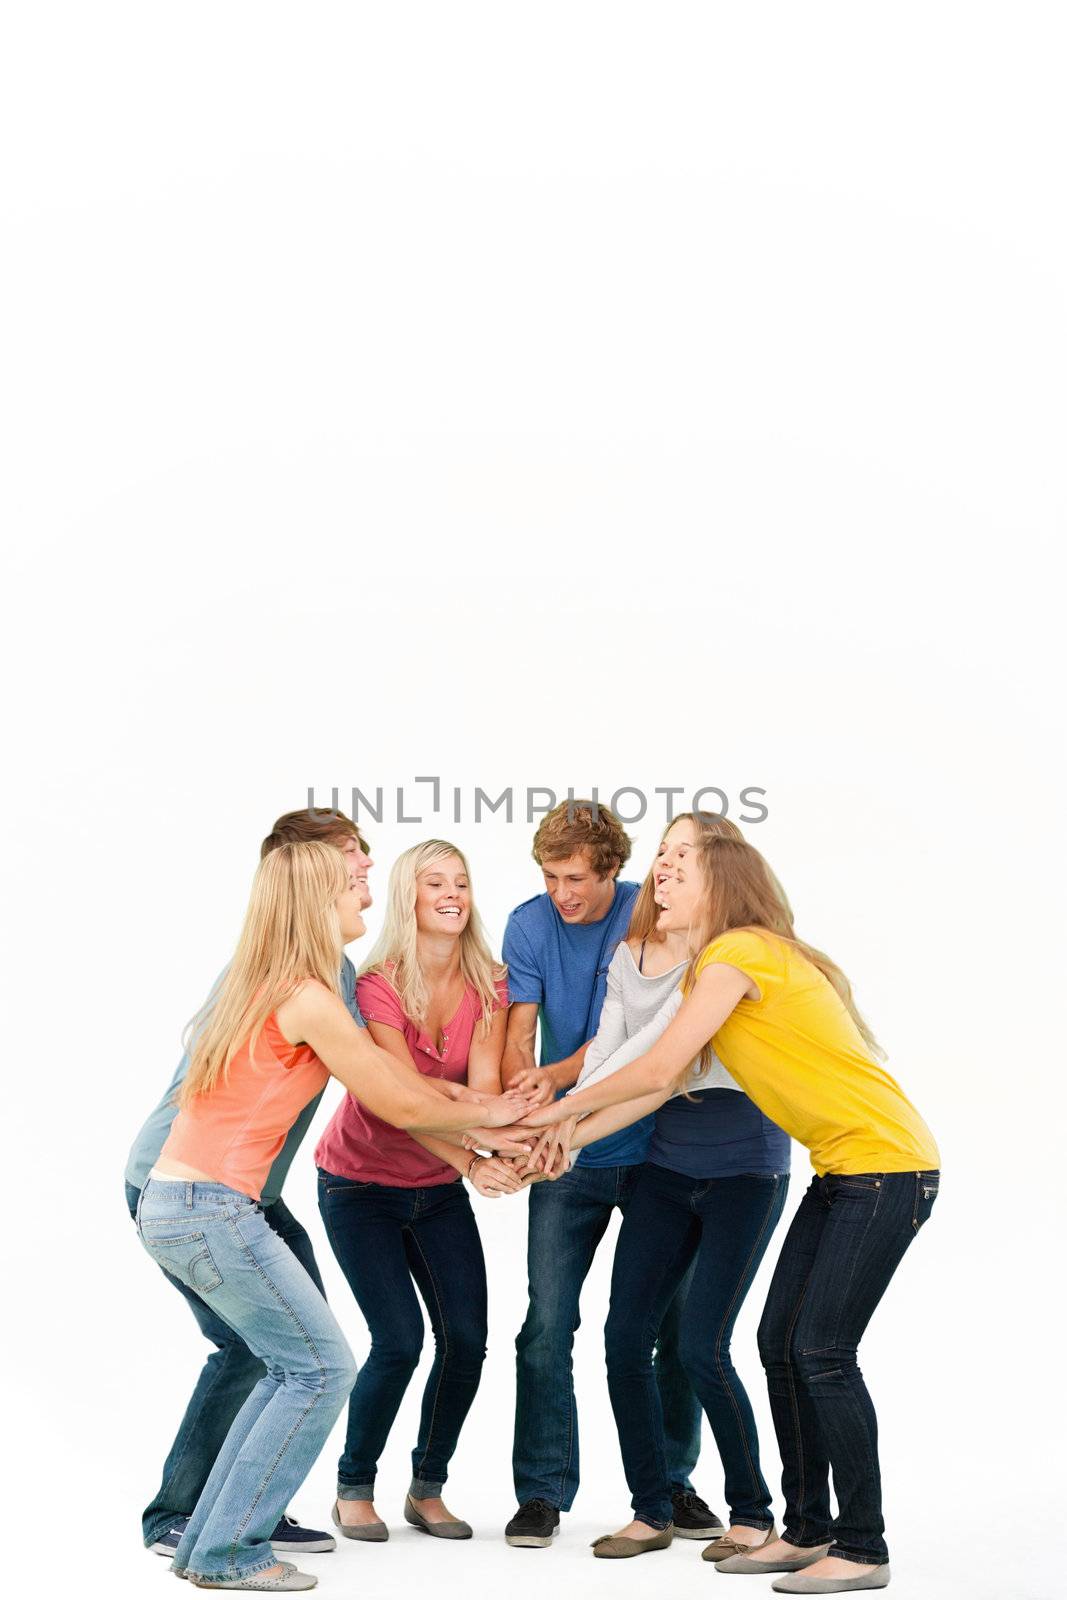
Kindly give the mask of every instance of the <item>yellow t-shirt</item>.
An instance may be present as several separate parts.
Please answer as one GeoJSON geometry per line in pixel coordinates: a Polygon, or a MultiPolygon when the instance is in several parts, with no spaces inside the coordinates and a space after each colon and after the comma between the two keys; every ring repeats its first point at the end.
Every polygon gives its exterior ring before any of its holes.
{"type": "Polygon", "coordinates": [[[818,1175],[932,1170],[939,1166],[939,1153],[931,1132],[890,1074],[873,1059],[851,1015],[831,983],[799,950],[772,934],[733,929],[706,946],[695,967],[696,977],[711,963],[724,963],[742,970],[760,990],[759,1000],[742,999],[712,1040],[716,1053],[751,1100],[773,1121],[810,1150],[812,1163],[818,1175]]]}

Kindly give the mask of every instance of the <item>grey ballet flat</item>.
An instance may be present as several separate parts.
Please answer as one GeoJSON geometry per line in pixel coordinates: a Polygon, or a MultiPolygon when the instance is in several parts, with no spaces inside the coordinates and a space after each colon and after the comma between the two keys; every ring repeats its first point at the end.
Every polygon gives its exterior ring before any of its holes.
{"type": "Polygon", "coordinates": [[[409,1493],[405,1500],[404,1513],[405,1520],[411,1525],[433,1537],[451,1540],[470,1539],[473,1535],[473,1530],[469,1524],[458,1519],[453,1520],[432,1522],[423,1516],[414,1505],[409,1493]]]}
{"type": "Polygon", "coordinates": [[[195,1586],[211,1589],[244,1590],[260,1592],[293,1592],[310,1590],[317,1585],[317,1577],[298,1571],[292,1563],[282,1562],[282,1573],[267,1578],[257,1574],[237,1579],[207,1579],[188,1574],[189,1579],[195,1586]]]}
{"type": "Polygon", "coordinates": [[[383,1542],[389,1539],[389,1531],[387,1525],[380,1521],[359,1525],[346,1525],[342,1523],[339,1516],[338,1504],[336,1501],[331,1513],[333,1522],[344,1538],[366,1542],[383,1542]]]}
{"type": "Polygon", "coordinates": [[[735,1575],[765,1575],[779,1573],[795,1573],[823,1558],[829,1551],[829,1543],[800,1551],[797,1558],[779,1562],[757,1561],[745,1555],[736,1555],[717,1562],[715,1568],[717,1572],[735,1575]]]}
{"type": "Polygon", "coordinates": [[[784,1578],[772,1585],[773,1590],[780,1593],[809,1595],[816,1594],[830,1594],[884,1588],[889,1584],[891,1575],[889,1563],[875,1566],[870,1572],[857,1574],[856,1578],[820,1578],[798,1574],[792,1577],[784,1578]]]}

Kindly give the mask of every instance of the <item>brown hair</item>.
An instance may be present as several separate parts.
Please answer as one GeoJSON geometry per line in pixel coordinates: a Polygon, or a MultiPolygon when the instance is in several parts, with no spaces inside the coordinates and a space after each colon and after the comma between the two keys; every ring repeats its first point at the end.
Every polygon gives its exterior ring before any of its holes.
{"type": "Polygon", "coordinates": [[[600,878],[616,876],[631,854],[631,840],[612,811],[600,803],[587,800],[568,800],[559,804],[543,818],[535,834],[532,851],[534,860],[540,865],[547,861],[566,859],[584,850],[595,874],[600,878]]]}
{"type": "Polygon", "coordinates": [[[285,844],[321,842],[341,846],[349,837],[356,837],[364,853],[369,854],[369,846],[354,823],[342,813],[325,807],[306,807],[280,816],[261,845],[261,859],[285,844]]]}
{"type": "MultiPolygon", "coordinates": [[[[795,936],[792,910],[780,883],[761,854],[744,837],[739,828],[727,819],[699,814],[687,814],[698,830],[696,848],[704,877],[705,891],[697,934],[698,952],[692,959],[682,984],[686,989],[691,985],[699,952],[727,930],[742,929],[776,936],[796,949],[829,980],[847,1008],[868,1048],[877,1055],[884,1053],[855,1004],[848,978],[827,955],[795,936]]],[[[702,1068],[710,1065],[711,1047],[710,1040],[701,1055],[702,1068]]],[[[636,904],[630,937],[635,936],[636,904]]]]}

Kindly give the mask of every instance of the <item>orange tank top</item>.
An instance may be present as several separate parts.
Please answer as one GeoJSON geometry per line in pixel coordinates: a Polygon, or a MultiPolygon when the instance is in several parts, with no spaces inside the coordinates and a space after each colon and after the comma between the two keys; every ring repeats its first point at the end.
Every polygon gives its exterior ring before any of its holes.
{"type": "Polygon", "coordinates": [[[165,1166],[167,1157],[203,1172],[216,1181],[259,1200],[263,1184],[291,1128],[304,1107],[325,1087],[329,1073],[309,1044],[290,1045],[272,1012],[262,1027],[251,1059],[247,1039],[231,1060],[226,1079],[179,1111],[156,1163],[165,1166]]]}

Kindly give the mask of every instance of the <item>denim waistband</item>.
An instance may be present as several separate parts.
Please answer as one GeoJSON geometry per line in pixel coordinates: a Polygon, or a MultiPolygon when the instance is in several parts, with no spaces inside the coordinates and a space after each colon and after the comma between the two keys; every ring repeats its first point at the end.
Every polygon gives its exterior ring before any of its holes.
{"type": "Polygon", "coordinates": [[[176,1178],[164,1179],[148,1177],[142,1190],[142,1197],[150,1190],[161,1197],[185,1197],[190,1190],[193,1199],[215,1196],[230,1197],[254,1203],[251,1196],[219,1182],[176,1178]]]}

